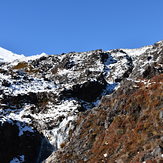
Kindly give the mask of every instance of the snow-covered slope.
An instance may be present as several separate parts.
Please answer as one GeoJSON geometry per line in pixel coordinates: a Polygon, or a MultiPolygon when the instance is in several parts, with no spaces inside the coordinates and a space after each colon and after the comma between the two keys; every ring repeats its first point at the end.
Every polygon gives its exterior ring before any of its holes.
{"type": "MultiPolygon", "coordinates": [[[[80,53],[71,53],[59,55],[48,55],[44,54],[30,57],[15,54],[7,50],[0,48],[1,65],[0,70],[0,122],[1,130],[4,130],[4,126],[8,126],[12,125],[17,131],[18,140],[23,137],[28,138],[28,133],[30,136],[37,134],[36,138],[42,143],[36,150],[30,143],[32,149],[39,151],[39,155],[37,152],[37,160],[41,160],[45,159],[45,151],[50,154],[51,150],[55,151],[61,148],[75,126],[74,121],[80,112],[84,112],[94,107],[98,107],[103,96],[110,95],[119,88],[125,79],[134,80],[141,77],[146,74],[146,69],[155,62],[161,60],[161,55],[153,55],[154,52],[159,50],[163,43],[159,42],[153,46],[150,46],[132,50],[126,49],[119,49],[106,51],[98,50],[80,53]],[[49,147],[48,143],[53,145],[49,147]],[[141,71],[137,70],[141,67],[141,71]]],[[[29,155],[20,149],[16,152],[13,148],[10,153],[11,155],[10,160],[13,160],[22,156],[25,161],[29,159],[29,155]]],[[[154,67],[157,69],[159,65],[154,67]]],[[[4,150],[3,147],[0,152],[4,150]]],[[[157,73],[157,71],[152,73],[157,73]]]]}
{"type": "Polygon", "coordinates": [[[12,52],[1,47],[0,48],[0,62],[11,62],[17,59],[20,59],[25,57],[26,56],[22,55],[15,54],[12,52]]]}

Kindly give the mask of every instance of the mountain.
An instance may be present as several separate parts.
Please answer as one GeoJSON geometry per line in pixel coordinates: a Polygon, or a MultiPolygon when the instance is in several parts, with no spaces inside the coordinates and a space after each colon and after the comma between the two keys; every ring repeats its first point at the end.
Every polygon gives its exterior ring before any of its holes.
{"type": "Polygon", "coordinates": [[[20,55],[13,53],[12,52],[5,49],[1,47],[0,48],[0,62],[11,62],[18,59],[26,57],[24,55],[20,55]]]}
{"type": "Polygon", "coordinates": [[[162,126],[163,116],[163,73],[163,40],[152,45],[136,49],[115,49],[107,51],[99,50],[78,53],[74,52],[58,55],[49,55],[43,54],[30,57],[21,56],[5,50],[0,50],[0,58],[2,58],[0,64],[0,130],[0,163],[20,163],[38,163],[42,162],[46,163],[69,162],[75,163],[82,162],[87,162],[91,163],[100,162],[118,162],[116,163],[136,162],[163,161],[163,130],[162,126]]]}

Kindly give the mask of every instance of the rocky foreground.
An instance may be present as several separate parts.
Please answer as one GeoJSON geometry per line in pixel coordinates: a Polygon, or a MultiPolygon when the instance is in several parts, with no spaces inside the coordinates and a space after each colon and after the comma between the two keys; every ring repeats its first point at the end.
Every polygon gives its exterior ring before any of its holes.
{"type": "MultiPolygon", "coordinates": [[[[0,163],[43,163],[81,163],[79,162],[97,163],[106,162],[111,163],[115,162],[119,163],[136,162],[159,162],[163,161],[163,40],[151,46],[147,46],[139,49],[119,49],[106,51],[98,50],[80,53],[70,52],[72,53],[57,55],[49,55],[43,54],[38,56],[28,57],[21,56],[14,54],[7,60],[1,53],[5,52],[0,50],[0,149],[0,163]]],[[[6,54],[11,55],[11,53],[6,54]]]]}

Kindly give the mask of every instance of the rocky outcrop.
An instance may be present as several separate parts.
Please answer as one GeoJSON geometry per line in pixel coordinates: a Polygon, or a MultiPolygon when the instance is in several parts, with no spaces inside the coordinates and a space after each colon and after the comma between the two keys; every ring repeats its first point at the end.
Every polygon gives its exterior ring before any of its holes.
{"type": "Polygon", "coordinates": [[[89,163],[98,162],[141,162],[149,160],[162,160],[163,139],[162,130],[162,116],[160,116],[163,110],[162,105],[163,89],[162,85],[163,79],[163,75],[159,75],[151,79],[151,82],[149,86],[141,82],[137,83],[129,81],[124,81],[123,85],[111,96],[107,96],[103,98],[100,106],[84,113],[80,114],[76,120],[75,123],[76,128],[71,132],[69,140],[65,144],[64,148],[58,152],[54,154],[54,157],[49,158],[48,162],[91,162],[89,163]],[[140,86],[135,88],[135,84],[140,86]]]}
{"type": "Polygon", "coordinates": [[[107,83],[103,77],[101,77],[96,80],[98,81],[88,81],[82,84],[73,85],[73,87],[69,90],[65,90],[61,92],[62,96],[66,98],[70,98],[72,97],[77,98],[81,100],[83,100],[87,102],[92,102],[96,101],[96,100],[101,94],[106,87],[107,85],[107,83]]]}
{"type": "Polygon", "coordinates": [[[53,147],[52,146],[46,138],[36,130],[31,128],[31,127],[26,124],[22,122],[17,121],[10,119],[6,119],[8,120],[1,121],[0,124],[0,139],[1,137],[0,146],[0,154],[1,152],[0,158],[0,162],[4,163],[8,163],[13,161],[27,162],[25,163],[33,162],[38,163],[42,161],[49,156],[52,152],[53,147]],[[42,148],[43,144],[46,148],[42,148]]]}

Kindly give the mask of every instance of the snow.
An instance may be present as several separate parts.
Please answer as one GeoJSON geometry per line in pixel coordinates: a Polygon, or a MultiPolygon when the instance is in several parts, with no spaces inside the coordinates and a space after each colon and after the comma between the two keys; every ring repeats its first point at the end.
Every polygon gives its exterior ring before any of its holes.
{"type": "MultiPolygon", "coordinates": [[[[47,55],[49,54],[43,53],[35,55],[32,56],[29,56],[25,58],[22,58],[22,61],[26,61],[39,59],[40,58],[44,56],[45,57],[49,56],[47,55]]],[[[21,60],[20,59],[20,61],[21,61],[21,60]]]]}
{"type": "Polygon", "coordinates": [[[78,111],[77,110],[78,106],[77,101],[69,99],[71,100],[62,101],[61,104],[57,105],[56,105],[49,103],[50,104],[46,107],[49,107],[48,113],[40,113],[32,115],[33,117],[34,118],[40,122],[40,125],[44,126],[44,124],[47,124],[51,122],[55,123],[54,120],[56,120],[60,117],[63,117],[63,120],[51,130],[43,130],[43,134],[49,139],[50,143],[54,145],[56,149],[60,148],[60,145],[66,138],[67,137],[70,126],[71,121],[75,118],[75,116],[78,111]]]}
{"type": "Polygon", "coordinates": [[[47,57],[49,55],[45,53],[40,53],[42,54],[39,54],[31,56],[25,56],[21,58],[15,59],[17,60],[12,60],[13,62],[9,64],[13,66],[18,64],[20,62],[26,62],[35,60],[40,58],[44,56],[45,57],[47,57]]]}
{"type": "Polygon", "coordinates": [[[21,83],[11,84],[13,85],[9,88],[10,92],[12,92],[13,95],[24,94],[28,93],[29,92],[34,92],[32,93],[37,92],[52,91],[56,90],[57,86],[53,83],[55,82],[51,82],[45,81],[41,78],[40,79],[36,78],[32,78],[34,79],[28,83],[23,82],[21,83]]]}
{"type": "MultiPolygon", "coordinates": [[[[140,83],[147,87],[153,84],[156,84],[156,82],[153,82],[149,79],[143,79],[145,80],[141,79],[137,79],[127,78],[127,80],[132,81],[135,83],[140,83]]],[[[157,82],[157,84],[163,84],[162,82],[157,82]]],[[[137,85],[133,85],[135,87],[139,87],[137,85]]]]}
{"type": "Polygon", "coordinates": [[[0,121],[4,123],[5,121],[9,122],[13,122],[11,121],[13,120],[21,122],[25,122],[28,123],[29,121],[29,119],[27,118],[21,118],[25,115],[29,113],[28,112],[26,109],[12,109],[14,110],[10,109],[0,109],[0,114],[4,115],[1,117],[0,116],[0,121]]]}
{"type": "Polygon", "coordinates": [[[119,52],[109,51],[110,54],[111,52],[111,54],[104,64],[105,64],[105,70],[104,70],[106,73],[106,77],[105,77],[108,83],[113,84],[114,84],[115,80],[115,79],[120,78],[122,77],[125,72],[128,68],[128,64],[127,66],[128,61],[125,53],[119,52]]]}
{"type": "Polygon", "coordinates": [[[22,53],[21,55],[17,54],[14,53],[1,47],[0,48],[0,62],[6,62],[11,64],[9,65],[15,65],[20,62],[26,62],[30,61],[35,60],[44,56],[45,57],[49,55],[45,53],[43,53],[31,56],[24,56],[22,53]]]}
{"type": "Polygon", "coordinates": [[[16,124],[19,128],[19,134],[17,135],[21,136],[25,133],[24,132],[28,131],[29,132],[34,132],[32,128],[28,126],[27,126],[24,124],[20,124],[20,122],[17,122],[16,124]]]}
{"type": "Polygon", "coordinates": [[[0,74],[0,79],[4,80],[3,79],[7,80],[11,77],[9,75],[5,75],[1,73],[0,74]]]}
{"type": "Polygon", "coordinates": [[[94,106],[99,106],[101,101],[102,100],[95,100],[97,101],[93,102],[94,106]]]}
{"type": "Polygon", "coordinates": [[[106,152],[105,154],[102,155],[106,158],[108,155],[106,152]]]}
{"type": "Polygon", "coordinates": [[[33,132],[35,131],[31,128],[33,127],[28,126],[29,120],[28,118],[22,118],[22,116],[28,114],[28,111],[27,114],[25,109],[15,109],[17,110],[13,109],[14,110],[10,109],[0,109],[0,114],[4,116],[1,116],[0,118],[1,126],[2,126],[4,122],[9,122],[7,123],[15,124],[15,121],[17,126],[18,126],[19,130],[18,136],[22,136],[24,133],[24,132],[28,131],[29,132],[33,132]]]}
{"type": "Polygon", "coordinates": [[[7,118],[8,117],[3,116],[1,117],[0,118],[1,125],[2,127],[5,121],[6,123],[6,121],[11,124],[13,124],[13,121],[12,120],[7,118]]]}
{"type": "Polygon", "coordinates": [[[22,78],[18,83],[16,80],[12,79],[13,78],[9,75],[5,75],[0,73],[0,81],[6,80],[7,81],[12,84],[11,85],[11,86],[7,88],[4,85],[3,87],[1,81],[0,84],[1,88],[5,88],[4,89],[7,95],[8,94],[16,95],[21,94],[25,94],[29,92],[35,92],[54,91],[58,88],[57,87],[54,83],[55,82],[44,81],[44,79],[42,78],[32,77],[32,76],[28,78],[28,82],[24,82],[23,77],[22,78]]]}
{"type": "Polygon", "coordinates": [[[13,158],[14,159],[9,162],[11,163],[23,163],[25,161],[24,156],[25,155],[21,155],[21,156],[13,158]]]}
{"type": "Polygon", "coordinates": [[[58,149],[62,146],[60,146],[66,139],[69,134],[69,132],[71,128],[71,121],[75,119],[75,116],[69,116],[63,120],[60,124],[58,128],[55,128],[51,131],[53,135],[53,139],[51,143],[54,144],[55,144],[56,149],[58,149]]]}
{"type": "MultiPolygon", "coordinates": [[[[50,102],[46,105],[48,112],[41,112],[33,114],[31,113],[31,109],[32,105],[25,104],[25,106],[19,110],[5,109],[0,109],[0,111],[5,117],[1,118],[0,121],[10,121],[12,124],[12,120],[17,122],[16,124],[19,128],[19,136],[23,135],[23,133],[27,131],[30,132],[34,132],[33,128],[29,127],[32,123],[31,118],[24,118],[29,115],[37,121],[39,126],[45,126],[45,128],[46,129],[42,129],[43,134],[49,139],[50,143],[54,145],[56,149],[60,148],[60,144],[64,142],[68,135],[68,132],[72,126],[71,125],[71,121],[75,118],[78,111],[78,107],[80,106],[76,100],[72,99],[62,100],[59,104],[54,104],[50,102]],[[46,127],[49,123],[56,123],[56,126],[52,129],[48,130],[46,127]],[[61,117],[64,117],[62,121],[60,122],[57,120],[61,117]]],[[[20,77],[19,81],[14,79],[9,75],[5,75],[0,73],[0,81],[7,80],[12,85],[8,87],[2,86],[2,83],[0,82],[0,85],[6,95],[10,95],[14,96],[26,94],[30,92],[36,93],[41,92],[52,92],[56,95],[64,89],[64,88],[69,89],[75,84],[72,81],[80,78],[81,72],[80,67],[83,67],[83,62],[84,64],[86,57],[91,58],[92,52],[84,53],[79,53],[71,54],[70,62],[74,62],[78,66],[67,69],[59,69],[57,75],[64,76],[68,78],[71,81],[62,85],[55,80],[56,84],[52,81],[45,81],[44,78],[28,75],[28,80],[23,81],[24,74],[18,76],[20,77]]],[[[105,72],[105,67],[115,63],[117,61],[113,58],[109,58],[105,64],[101,63],[100,59],[93,61],[95,62],[93,65],[89,64],[89,71],[94,72],[98,74],[105,72]]],[[[43,54],[29,57],[23,57],[16,60],[11,60],[10,66],[14,66],[23,61],[28,62],[28,61],[37,59],[44,56],[44,57],[48,56],[44,53],[43,54]]],[[[117,84],[113,82],[111,82],[103,94],[110,93],[116,88],[117,84]]],[[[100,104],[100,98],[96,98],[98,99],[92,104],[96,106],[100,104]]],[[[98,80],[93,76],[87,79],[93,81],[98,80]]],[[[62,61],[65,57],[65,55],[60,55],[62,56],[58,56],[62,61]]],[[[86,105],[88,104],[85,104],[86,109],[91,107],[86,105]]],[[[82,84],[87,78],[84,80],[79,83],[82,84]]],[[[7,66],[6,69],[7,71],[7,66]]]]}
{"type": "Polygon", "coordinates": [[[147,46],[143,47],[134,49],[120,49],[122,50],[128,54],[128,55],[132,57],[136,57],[141,55],[147,50],[153,47],[151,46],[147,46]]]}
{"type": "MultiPolygon", "coordinates": [[[[89,106],[96,106],[100,105],[101,100],[101,96],[109,94],[116,90],[120,87],[120,83],[115,81],[115,79],[120,79],[123,75],[128,69],[128,64],[129,62],[127,57],[131,57],[133,61],[133,67],[137,64],[139,56],[152,47],[149,46],[137,49],[120,49],[125,52],[116,52],[112,50],[108,51],[108,58],[103,64],[100,59],[95,60],[92,65],[92,60],[90,60],[90,65],[84,65],[86,59],[90,59],[94,52],[72,53],[70,55],[70,62],[74,62],[75,66],[69,69],[57,68],[57,75],[68,81],[61,83],[56,77],[52,78],[51,69],[45,75],[52,81],[46,81],[42,76],[38,76],[26,74],[19,75],[20,79],[13,79],[11,75],[7,75],[0,73],[0,87],[3,91],[5,95],[15,96],[28,94],[30,92],[36,93],[40,92],[44,92],[46,93],[51,92],[57,96],[62,90],[67,89],[71,89],[74,84],[81,84],[87,81],[97,81],[96,77],[100,74],[104,74],[105,79],[107,83],[106,87],[102,94],[97,98],[95,102],[89,103],[89,104],[85,102],[83,105],[87,109],[92,108],[89,106]],[[87,72],[85,71],[93,72],[93,76],[89,76],[85,73],[84,79],[81,78],[81,67],[86,67],[82,71],[87,72]],[[2,85],[2,83],[4,80],[12,84],[7,87],[2,85]],[[28,80],[23,79],[24,75],[28,76],[28,80]]],[[[70,98],[72,99],[67,99],[61,100],[57,103],[53,102],[47,102],[45,112],[43,108],[40,112],[35,113],[31,113],[31,108],[36,106],[32,104],[24,104],[21,109],[14,109],[15,106],[11,106],[6,109],[7,106],[1,104],[0,113],[2,115],[0,118],[1,126],[6,121],[13,124],[15,122],[19,129],[19,136],[23,135],[25,131],[26,132],[34,132],[32,127],[33,119],[40,128],[41,125],[41,132],[47,137],[51,144],[54,144],[55,150],[59,149],[61,144],[65,141],[70,131],[73,127],[72,122],[75,119],[78,112],[79,103],[76,99],[70,98]],[[28,116],[33,118],[26,118],[28,116]],[[50,125],[50,129],[48,128],[50,125]]],[[[37,59],[41,57],[48,57],[48,55],[44,53],[38,55],[27,57],[23,55],[18,55],[11,52],[0,47],[0,61],[5,62],[11,62],[6,65],[5,69],[8,70],[8,66],[12,66],[16,65],[20,62],[28,62],[37,59]]],[[[24,161],[24,156],[22,156],[13,158],[13,160],[9,163],[20,163],[24,161]]],[[[151,82],[146,80],[143,81],[135,80],[135,83],[139,82],[143,82],[147,86],[151,84],[151,82]]],[[[58,56],[59,61],[64,61],[66,54],[58,56]]],[[[145,65],[152,63],[152,61],[142,62],[141,71],[145,65]]],[[[107,152],[102,156],[107,157],[107,152]]],[[[4,98],[1,96],[0,94],[0,98],[4,98]]],[[[83,103],[82,99],[80,102],[83,103]]],[[[13,72],[16,73],[16,70],[13,72]]]]}
{"type": "Polygon", "coordinates": [[[25,57],[26,56],[22,55],[15,54],[12,52],[1,47],[0,48],[0,62],[11,62],[17,59],[21,59],[25,57]]]}

